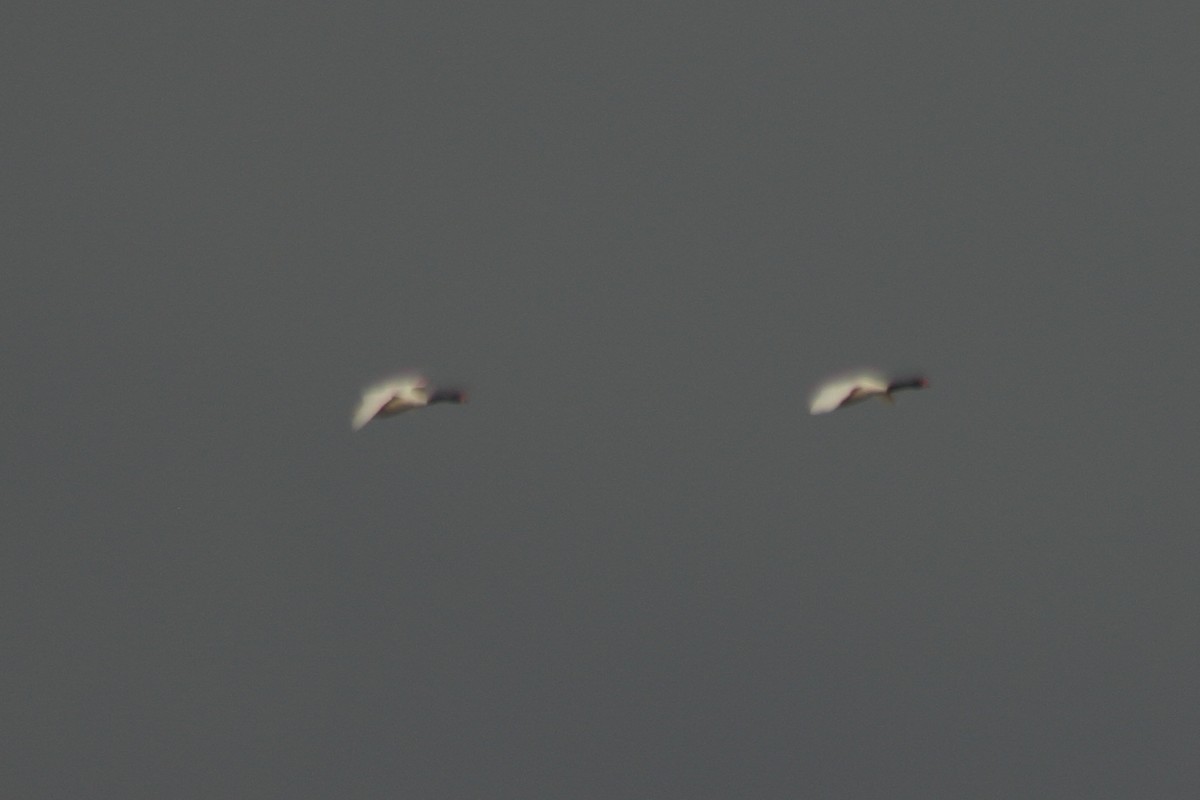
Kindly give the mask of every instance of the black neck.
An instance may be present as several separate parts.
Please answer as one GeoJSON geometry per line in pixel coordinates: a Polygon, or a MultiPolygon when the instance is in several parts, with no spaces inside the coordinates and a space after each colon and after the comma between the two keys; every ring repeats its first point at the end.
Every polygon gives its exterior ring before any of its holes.
{"type": "Polygon", "coordinates": [[[924,388],[927,384],[926,378],[921,377],[913,377],[895,380],[890,383],[888,387],[888,392],[905,389],[924,388]]]}
{"type": "Polygon", "coordinates": [[[429,396],[428,403],[431,404],[444,402],[461,403],[465,401],[465,393],[459,390],[445,389],[435,391],[429,396]]]}

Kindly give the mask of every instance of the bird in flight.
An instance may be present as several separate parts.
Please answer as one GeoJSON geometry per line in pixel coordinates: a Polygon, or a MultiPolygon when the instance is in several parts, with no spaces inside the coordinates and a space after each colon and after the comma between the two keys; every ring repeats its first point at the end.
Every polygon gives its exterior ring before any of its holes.
{"type": "Polygon", "coordinates": [[[829,379],[818,386],[811,396],[809,412],[813,415],[827,413],[877,396],[888,402],[893,402],[892,394],[898,390],[927,388],[929,383],[926,377],[915,376],[890,379],[875,371],[863,371],[829,379]]]}
{"type": "Polygon", "coordinates": [[[358,431],[373,419],[392,416],[414,409],[437,403],[466,403],[466,392],[459,389],[432,389],[424,376],[414,374],[401,376],[381,382],[365,390],[360,403],[352,416],[352,429],[358,431]]]}

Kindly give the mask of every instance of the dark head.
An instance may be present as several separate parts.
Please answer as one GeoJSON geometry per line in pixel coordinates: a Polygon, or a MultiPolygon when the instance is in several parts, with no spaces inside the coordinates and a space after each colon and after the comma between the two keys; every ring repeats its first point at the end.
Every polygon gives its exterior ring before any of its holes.
{"type": "Polygon", "coordinates": [[[467,399],[467,395],[465,391],[456,389],[438,389],[429,396],[428,404],[441,403],[453,403],[460,404],[465,403],[467,399]]]}
{"type": "Polygon", "coordinates": [[[888,389],[888,393],[903,389],[920,389],[927,388],[929,384],[928,380],[922,376],[916,376],[892,380],[889,384],[888,389]]]}

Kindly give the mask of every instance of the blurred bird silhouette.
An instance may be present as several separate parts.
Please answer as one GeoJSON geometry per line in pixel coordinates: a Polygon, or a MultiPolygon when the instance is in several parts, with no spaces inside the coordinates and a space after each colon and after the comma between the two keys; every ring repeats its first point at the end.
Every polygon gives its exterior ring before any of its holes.
{"type": "Polygon", "coordinates": [[[890,403],[893,399],[892,394],[898,390],[927,388],[930,384],[924,376],[915,376],[889,379],[880,373],[873,371],[865,370],[858,372],[831,378],[818,386],[811,396],[810,413],[815,415],[826,413],[876,397],[880,398],[890,403]]]}
{"type": "Polygon", "coordinates": [[[361,401],[352,418],[352,429],[357,431],[376,418],[389,417],[414,409],[438,403],[466,403],[466,393],[459,389],[432,389],[424,376],[413,374],[396,377],[372,386],[365,390],[361,401]]]}

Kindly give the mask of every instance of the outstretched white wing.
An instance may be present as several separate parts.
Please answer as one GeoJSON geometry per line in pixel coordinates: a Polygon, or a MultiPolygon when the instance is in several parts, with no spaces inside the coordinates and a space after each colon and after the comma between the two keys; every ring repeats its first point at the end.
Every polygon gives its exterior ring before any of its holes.
{"type": "Polygon", "coordinates": [[[849,402],[853,402],[886,392],[888,384],[885,378],[874,372],[864,372],[834,378],[818,386],[810,399],[810,413],[815,415],[830,412],[849,402]]]}
{"type": "Polygon", "coordinates": [[[352,428],[357,431],[381,413],[392,415],[413,408],[425,405],[428,400],[428,381],[421,375],[406,375],[377,384],[364,391],[363,397],[352,418],[352,428]]]}
{"type": "Polygon", "coordinates": [[[382,385],[368,390],[364,393],[363,397],[352,418],[352,428],[356,431],[362,428],[380,412],[385,405],[395,397],[395,386],[382,385]]]}

